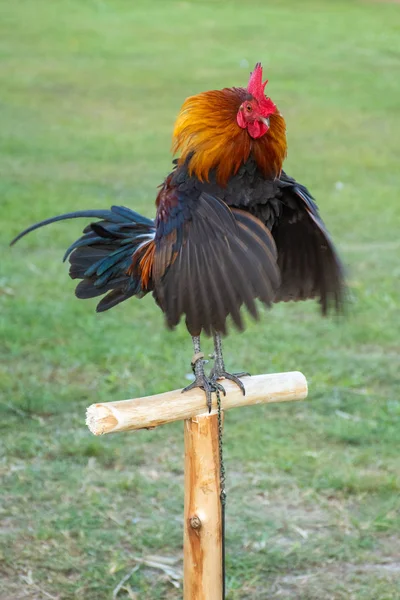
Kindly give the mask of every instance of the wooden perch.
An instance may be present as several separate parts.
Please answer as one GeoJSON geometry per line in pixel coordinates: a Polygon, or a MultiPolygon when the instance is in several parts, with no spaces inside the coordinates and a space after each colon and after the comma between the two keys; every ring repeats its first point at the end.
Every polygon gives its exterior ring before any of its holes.
{"type": "MultiPolygon", "coordinates": [[[[184,393],[180,390],[130,400],[93,404],[87,410],[86,424],[94,435],[155,427],[173,421],[184,420],[185,465],[184,538],[184,600],[220,600],[224,595],[223,556],[223,513],[220,501],[221,490],[218,419],[215,393],[213,398],[212,413],[208,414],[204,392],[199,388],[184,393]]],[[[222,411],[241,406],[288,401],[301,400],[307,397],[307,381],[300,371],[276,374],[262,375],[243,378],[246,391],[245,397],[237,385],[227,380],[222,382],[227,394],[222,400],[222,411]]]]}
{"type": "MultiPolygon", "coordinates": [[[[87,416],[86,423],[92,433],[96,435],[147,428],[153,428],[169,422],[188,419],[207,412],[205,394],[200,388],[182,394],[180,389],[151,396],[128,400],[94,404],[87,409],[87,416]]],[[[307,383],[303,374],[299,372],[288,372],[276,374],[260,375],[242,378],[247,392],[244,397],[238,386],[227,380],[222,381],[227,395],[221,399],[224,411],[237,407],[265,403],[270,403],[286,401],[301,400],[307,396],[307,383]]],[[[216,400],[213,394],[213,415],[216,410],[216,400]]]]}

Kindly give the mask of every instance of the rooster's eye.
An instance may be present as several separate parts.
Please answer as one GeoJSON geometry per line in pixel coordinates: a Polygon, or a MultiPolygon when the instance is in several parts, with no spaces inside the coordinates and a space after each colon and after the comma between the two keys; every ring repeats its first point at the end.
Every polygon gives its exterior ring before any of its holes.
{"type": "Polygon", "coordinates": [[[246,104],[246,109],[249,113],[250,112],[252,111],[252,106],[249,104],[247,106],[246,104]]]}

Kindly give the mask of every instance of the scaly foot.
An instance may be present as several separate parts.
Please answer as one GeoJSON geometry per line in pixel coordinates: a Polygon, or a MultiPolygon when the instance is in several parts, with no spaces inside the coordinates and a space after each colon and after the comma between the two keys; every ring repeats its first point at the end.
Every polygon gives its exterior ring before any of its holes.
{"type": "Polygon", "coordinates": [[[209,413],[211,412],[212,404],[212,393],[218,391],[225,395],[226,393],[222,385],[215,380],[209,377],[207,377],[204,371],[204,365],[207,361],[203,361],[204,354],[200,352],[195,354],[191,362],[192,369],[196,379],[182,390],[182,393],[198,387],[204,390],[206,397],[207,405],[209,413]]]}
{"type": "Polygon", "coordinates": [[[242,381],[238,378],[251,375],[249,373],[243,372],[232,374],[228,373],[225,368],[222,352],[222,343],[221,336],[218,332],[214,332],[213,336],[214,340],[214,353],[213,357],[215,361],[212,369],[210,375],[211,380],[215,382],[220,379],[224,378],[233,381],[241,390],[244,396],[245,394],[245,388],[242,381]]]}

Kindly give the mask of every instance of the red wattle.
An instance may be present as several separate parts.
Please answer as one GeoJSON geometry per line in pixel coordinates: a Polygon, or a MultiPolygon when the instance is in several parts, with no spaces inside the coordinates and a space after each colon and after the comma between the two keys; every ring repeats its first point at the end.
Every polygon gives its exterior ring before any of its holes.
{"type": "Polygon", "coordinates": [[[254,139],[256,139],[262,136],[268,131],[268,127],[262,122],[258,121],[252,121],[254,122],[248,123],[248,132],[250,136],[254,139]]]}

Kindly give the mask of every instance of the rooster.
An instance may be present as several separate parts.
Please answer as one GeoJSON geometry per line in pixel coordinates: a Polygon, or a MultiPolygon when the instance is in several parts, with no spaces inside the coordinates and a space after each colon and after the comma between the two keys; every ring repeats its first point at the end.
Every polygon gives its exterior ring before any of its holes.
{"type": "Polygon", "coordinates": [[[247,88],[236,87],[204,92],[186,99],[178,115],[173,132],[173,153],[179,156],[174,162],[173,169],[161,185],[156,200],[156,218],[151,220],[128,208],[113,205],[110,210],[91,210],[72,212],[42,221],[26,229],[13,240],[12,244],[28,233],[47,224],[74,218],[90,219],[81,236],[66,251],[64,260],[69,257],[71,278],[81,280],[76,288],[76,297],[84,299],[103,296],[96,308],[98,312],[105,311],[134,296],[141,297],[150,292],[165,315],[167,327],[174,328],[184,316],[194,347],[192,366],[195,378],[183,391],[196,387],[203,388],[210,411],[213,391],[225,392],[219,381],[224,378],[232,380],[246,393],[241,378],[247,373],[230,374],[226,370],[223,358],[221,336],[226,334],[228,315],[239,330],[243,328],[241,309],[244,305],[254,318],[258,318],[257,299],[269,308],[275,302],[315,298],[319,300],[323,315],[332,306],[339,311],[344,293],[343,268],[311,194],[282,170],[287,149],[285,121],[274,102],[264,93],[267,81],[263,82],[262,67],[259,62],[251,73],[247,88]],[[200,345],[201,332],[214,338],[214,365],[208,377],[204,369],[205,360],[200,345]]]}

